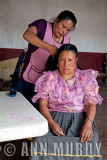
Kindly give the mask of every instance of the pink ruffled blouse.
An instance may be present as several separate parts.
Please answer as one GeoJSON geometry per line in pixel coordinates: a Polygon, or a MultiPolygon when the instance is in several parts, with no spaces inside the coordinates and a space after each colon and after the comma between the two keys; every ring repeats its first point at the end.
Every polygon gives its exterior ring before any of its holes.
{"type": "Polygon", "coordinates": [[[98,84],[96,80],[97,74],[98,76],[98,71],[97,71],[90,69],[86,70],[82,70],[76,69],[74,78],[73,78],[70,80],[65,80],[60,77],[58,70],[45,72],[36,82],[35,88],[35,92],[37,92],[38,93],[33,96],[32,100],[35,104],[37,102],[39,98],[42,98],[48,101],[48,107],[49,111],[68,112],[84,112],[86,111],[85,106],[88,102],[95,104],[99,103],[100,105],[102,102],[102,98],[98,93],[99,89],[98,84]]]}

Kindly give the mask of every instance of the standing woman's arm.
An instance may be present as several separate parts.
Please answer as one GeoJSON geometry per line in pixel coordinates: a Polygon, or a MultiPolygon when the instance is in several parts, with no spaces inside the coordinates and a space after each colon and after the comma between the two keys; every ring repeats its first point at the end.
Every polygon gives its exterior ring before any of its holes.
{"type": "Polygon", "coordinates": [[[58,51],[57,47],[49,44],[40,39],[37,35],[37,30],[36,26],[32,26],[28,28],[23,35],[23,38],[28,42],[33,45],[46,50],[51,54],[49,55],[53,55],[57,54],[57,49],[58,51]]]}

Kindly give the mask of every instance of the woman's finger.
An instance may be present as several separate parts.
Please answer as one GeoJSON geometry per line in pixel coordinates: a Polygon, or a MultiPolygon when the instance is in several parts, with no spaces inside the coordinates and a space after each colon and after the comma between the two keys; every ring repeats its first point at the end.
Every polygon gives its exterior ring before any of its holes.
{"type": "Polygon", "coordinates": [[[58,127],[54,133],[59,136],[63,136],[64,135],[62,131],[62,129],[61,131],[58,127]]]}
{"type": "Polygon", "coordinates": [[[88,135],[89,137],[89,133],[87,131],[83,131],[82,136],[82,142],[85,142],[89,139],[88,135]]]}
{"type": "Polygon", "coordinates": [[[57,128],[59,129],[57,130],[59,135],[61,136],[65,135],[64,134],[61,128],[57,128]]]}
{"type": "Polygon", "coordinates": [[[55,123],[55,124],[56,125],[52,126],[51,130],[52,128],[53,133],[59,136],[63,136],[64,134],[62,130],[59,125],[55,123]]]}
{"type": "Polygon", "coordinates": [[[86,141],[88,133],[87,135],[87,132],[84,133],[83,142],[85,142],[86,141]]]}
{"type": "Polygon", "coordinates": [[[89,141],[92,139],[93,133],[91,133],[89,139],[89,141]]]}
{"type": "Polygon", "coordinates": [[[88,142],[90,137],[90,133],[87,133],[86,137],[85,142],[88,142]]]}
{"type": "Polygon", "coordinates": [[[83,141],[84,137],[84,131],[82,131],[81,134],[80,138],[81,136],[81,142],[85,142],[83,141]]]}

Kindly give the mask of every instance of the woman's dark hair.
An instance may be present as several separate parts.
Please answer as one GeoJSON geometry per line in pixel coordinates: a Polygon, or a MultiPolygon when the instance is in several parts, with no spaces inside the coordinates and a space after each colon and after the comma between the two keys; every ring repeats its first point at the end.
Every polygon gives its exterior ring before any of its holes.
{"type": "Polygon", "coordinates": [[[67,51],[71,51],[75,53],[76,59],[78,56],[78,51],[75,45],[71,44],[66,44],[62,45],[58,50],[58,54],[57,52],[56,58],[58,59],[61,52],[65,50],[67,51]]]}
{"type": "MultiPolygon", "coordinates": [[[[68,51],[73,51],[75,53],[76,59],[78,56],[78,51],[75,45],[71,44],[65,44],[61,46],[58,50],[57,56],[56,54],[53,58],[53,56],[50,56],[47,62],[46,69],[46,71],[51,70],[56,70],[57,69],[58,59],[61,52],[65,50],[68,51]]],[[[81,69],[78,64],[77,63],[78,68],[80,68],[81,69]]]]}
{"type": "Polygon", "coordinates": [[[74,25],[73,29],[75,29],[75,25],[77,24],[77,20],[75,16],[71,11],[65,10],[61,12],[57,17],[58,18],[58,22],[62,20],[71,20],[74,25]]]}

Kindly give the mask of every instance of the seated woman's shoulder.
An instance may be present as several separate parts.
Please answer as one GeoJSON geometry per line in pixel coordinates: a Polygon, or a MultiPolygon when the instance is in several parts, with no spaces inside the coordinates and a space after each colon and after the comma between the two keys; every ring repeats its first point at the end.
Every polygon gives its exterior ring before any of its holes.
{"type": "Polygon", "coordinates": [[[56,70],[54,71],[44,71],[40,77],[42,77],[51,75],[55,75],[56,74],[56,70]]]}
{"type": "Polygon", "coordinates": [[[84,70],[79,70],[80,77],[81,76],[87,78],[92,78],[96,79],[99,73],[98,71],[91,69],[88,69],[84,70]]]}
{"type": "Polygon", "coordinates": [[[36,82],[36,83],[40,82],[38,83],[44,83],[42,82],[48,83],[49,81],[49,83],[56,79],[57,75],[56,77],[57,74],[55,72],[57,71],[46,71],[45,73],[45,70],[41,76],[40,76],[36,82]]]}
{"type": "Polygon", "coordinates": [[[44,76],[49,75],[47,76],[52,75],[57,75],[58,71],[59,70],[55,70],[53,71],[44,71],[42,75],[46,75],[44,76]]]}

